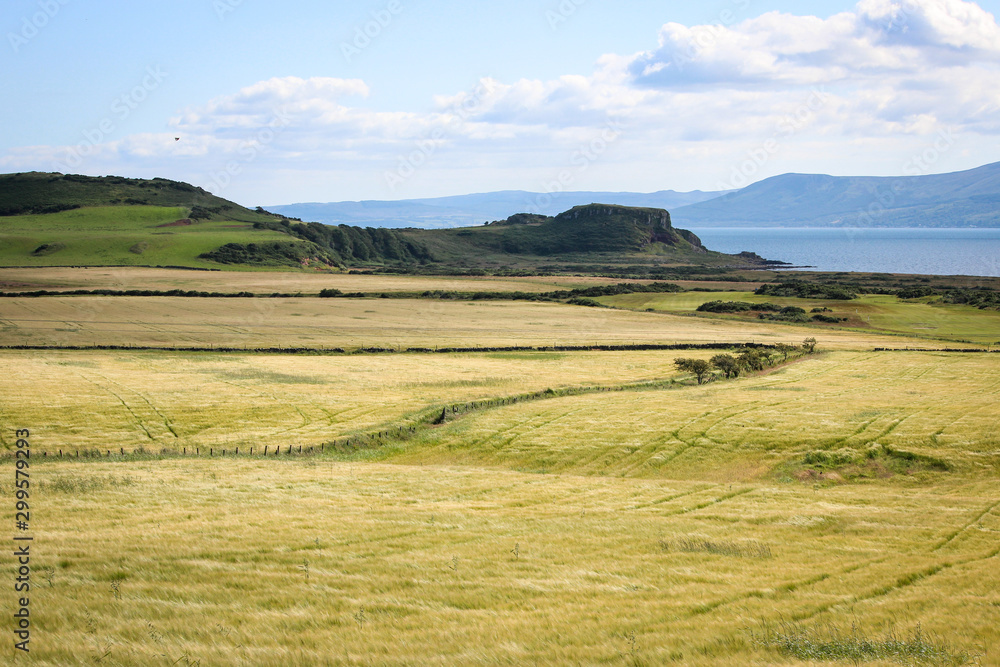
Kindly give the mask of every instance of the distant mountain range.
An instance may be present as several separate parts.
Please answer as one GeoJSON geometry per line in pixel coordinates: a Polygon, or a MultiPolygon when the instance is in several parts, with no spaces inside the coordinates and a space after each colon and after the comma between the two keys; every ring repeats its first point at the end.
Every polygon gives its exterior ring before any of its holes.
{"type": "Polygon", "coordinates": [[[1000,162],[967,171],[936,175],[899,177],[837,177],[821,175],[789,174],[773,177],[719,197],[672,210],[673,218],[677,224],[689,227],[760,227],[764,226],[787,227],[1000,227],[1000,162]]]}
{"type": "Polygon", "coordinates": [[[376,227],[446,228],[478,225],[524,212],[551,215],[575,206],[596,203],[670,209],[675,224],[686,227],[1000,227],[1000,162],[966,171],[935,175],[895,177],[838,177],[823,175],[789,174],[773,177],[733,192],[677,192],[668,190],[653,193],[611,192],[570,192],[546,194],[510,191],[427,199],[299,204],[268,206],[268,210],[309,221],[376,227]]]}
{"type": "Polygon", "coordinates": [[[685,193],[666,191],[651,193],[609,192],[560,192],[548,194],[522,191],[500,191],[489,193],[433,198],[390,201],[355,201],[328,203],[307,203],[267,206],[267,210],[283,215],[321,223],[394,228],[416,227],[428,229],[476,226],[488,222],[504,220],[517,213],[529,213],[552,216],[576,206],[598,203],[647,208],[673,209],[715,198],[723,193],[698,191],[685,193]]]}

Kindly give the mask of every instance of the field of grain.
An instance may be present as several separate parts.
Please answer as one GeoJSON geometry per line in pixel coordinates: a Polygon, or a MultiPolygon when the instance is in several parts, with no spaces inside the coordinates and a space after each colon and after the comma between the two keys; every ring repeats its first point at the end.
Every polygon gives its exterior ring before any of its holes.
{"type": "MultiPolygon", "coordinates": [[[[48,452],[105,451],[170,448],[175,450],[257,448],[294,445],[313,446],[355,433],[413,420],[434,406],[568,387],[604,386],[678,378],[673,352],[640,352],[424,354],[343,356],[309,356],[139,352],[93,353],[88,351],[0,352],[0,374],[21,380],[3,394],[0,445],[11,447],[10,432],[18,424],[43,424],[48,452]]],[[[713,352],[690,351],[683,356],[708,358],[713,352]]]]}
{"type": "MultiPolygon", "coordinates": [[[[591,345],[604,343],[819,342],[818,349],[756,374],[698,385],[675,370],[675,357],[709,358],[716,351],[379,353],[309,355],[138,350],[2,350],[0,369],[8,380],[0,399],[0,517],[14,527],[15,430],[31,430],[31,655],[11,664],[56,665],[629,665],[1000,665],[1000,353],[873,352],[873,347],[940,346],[934,341],[864,331],[546,303],[304,298],[242,299],[46,297],[0,299],[0,344],[52,345],[394,347],[591,345]],[[416,430],[367,445],[261,458],[261,447],[311,445],[402,424],[416,430]],[[539,394],[512,404],[493,402],[426,420],[447,405],[528,394],[539,394]],[[76,458],[75,453],[141,448],[147,455],[76,458]]],[[[375,291],[407,291],[427,278],[291,275],[287,284],[314,290],[314,280],[358,279],[375,291]]],[[[947,313],[938,325],[1000,335],[992,314],[975,311],[964,324],[947,313]]],[[[690,310],[711,294],[641,295],[690,310]]],[[[72,286],[120,288],[68,273],[57,278],[72,286]]],[[[16,563],[0,558],[0,583],[14,581],[16,563]]],[[[175,275],[138,273],[154,289],[175,275]]],[[[875,321],[880,302],[864,302],[875,321]]],[[[885,317],[903,317],[885,302],[885,317]]],[[[7,290],[18,274],[2,274],[7,290]]]]}
{"type": "MultiPolygon", "coordinates": [[[[639,310],[651,308],[657,311],[676,313],[694,313],[698,306],[709,301],[739,301],[755,303],[767,302],[782,306],[797,306],[810,311],[814,308],[830,308],[833,312],[826,314],[849,319],[836,328],[849,328],[915,337],[996,345],[1000,344],[1000,312],[980,309],[965,305],[934,304],[918,301],[901,301],[894,296],[884,295],[864,295],[855,300],[845,301],[759,296],[751,292],[689,292],[673,294],[657,294],[641,293],[598,298],[603,304],[639,310]]],[[[711,317],[726,319],[744,319],[748,316],[716,315],[711,317]]]]}
{"type": "Polygon", "coordinates": [[[583,307],[556,303],[514,302],[469,302],[404,299],[355,299],[283,298],[225,299],[166,297],[82,297],[0,298],[0,345],[121,345],[187,347],[217,346],[238,347],[402,347],[540,346],[649,343],[655,344],[731,342],[797,343],[809,336],[820,337],[827,347],[849,349],[880,346],[928,345],[926,340],[900,337],[890,338],[867,332],[828,330],[819,327],[583,307]]]}
{"type": "MultiPolygon", "coordinates": [[[[966,664],[978,653],[982,664],[995,664],[999,635],[997,479],[916,486],[871,485],[816,488],[800,484],[733,484],[542,475],[440,466],[203,460],[116,464],[53,464],[35,469],[38,488],[32,617],[32,665],[411,665],[418,664],[795,665],[832,663],[797,659],[778,645],[756,639],[767,627],[828,633],[831,626],[865,639],[920,634],[915,647],[938,660],[864,659],[867,665],[966,664]]],[[[3,559],[0,576],[11,580],[11,560],[3,559]]]]}
{"type": "MultiPolygon", "coordinates": [[[[9,292],[64,289],[167,290],[177,289],[235,293],[245,291],[266,295],[276,292],[315,295],[322,289],[339,289],[344,292],[385,293],[436,291],[475,292],[479,291],[535,293],[619,283],[619,279],[584,276],[519,277],[498,277],[387,275],[353,274],[345,272],[283,272],[274,270],[249,272],[233,270],[201,271],[138,267],[91,267],[87,268],[52,267],[48,268],[0,268],[0,290],[9,292]]],[[[713,283],[679,281],[681,285],[692,287],[717,286],[713,283]]],[[[737,283],[719,283],[718,289],[732,289],[737,283]]],[[[650,283],[648,279],[627,282],[650,283]]]]}
{"type": "Polygon", "coordinates": [[[1000,354],[872,353],[841,352],[811,355],[766,375],[679,389],[576,396],[505,407],[458,420],[396,448],[383,450],[380,458],[408,464],[460,463],[468,465],[547,473],[628,476],[738,483],[774,478],[840,481],[851,475],[864,479],[889,478],[909,468],[913,482],[959,472],[996,479],[1000,470],[1000,354]]]}

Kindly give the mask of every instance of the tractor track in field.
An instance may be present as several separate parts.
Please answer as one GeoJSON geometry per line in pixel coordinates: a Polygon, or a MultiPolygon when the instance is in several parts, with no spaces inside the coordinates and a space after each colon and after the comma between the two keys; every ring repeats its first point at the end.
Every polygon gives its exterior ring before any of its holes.
{"type": "Polygon", "coordinates": [[[973,519],[957,530],[953,532],[935,546],[931,551],[936,552],[942,549],[979,522],[996,508],[1000,505],[1000,500],[987,508],[980,513],[973,519]]]}
{"type": "Polygon", "coordinates": [[[104,386],[99,383],[94,381],[82,374],[78,373],[81,378],[115,397],[122,405],[131,416],[133,421],[142,429],[148,439],[152,442],[156,442],[155,438],[146,426],[144,422],[121,396],[108,387],[104,386]]]}
{"type": "Polygon", "coordinates": [[[740,497],[751,493],[758,489],[752,488],[746,488],[726,493],[718,497],[698,504],[691,507],[668,512],[662,515],[663,517],[672,516],[679,516],[702,510],[725,502],[734,498],[740,497]]]}
{"type": "Polygon", "coordinates": [[[180,438],[169,418],[158,409],[149,399],[146,395],[121,383],[100,374],[103,379],[112,384],[133,393],[141,399],[149,408],[153,412],[162,420],[166,429],[172,434],[175,439],[180,438]]]}

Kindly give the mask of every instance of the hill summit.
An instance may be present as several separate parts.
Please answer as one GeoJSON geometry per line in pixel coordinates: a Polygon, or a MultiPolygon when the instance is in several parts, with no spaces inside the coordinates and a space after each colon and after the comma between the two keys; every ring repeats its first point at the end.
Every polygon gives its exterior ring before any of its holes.
{"type": "Polygon", "coordinates": [[[706,252],[698,237],[690,231],[673,228],[668,210],[603,204],[592,204],[574,207],[554,217],[529,214],[517,214],[505,220],[486,224],[494,234],[482,234],[478,245],[486,245],[508,253],[542,255],[601,252],[640,252],[657,243],[680,249],[706,252]]]}

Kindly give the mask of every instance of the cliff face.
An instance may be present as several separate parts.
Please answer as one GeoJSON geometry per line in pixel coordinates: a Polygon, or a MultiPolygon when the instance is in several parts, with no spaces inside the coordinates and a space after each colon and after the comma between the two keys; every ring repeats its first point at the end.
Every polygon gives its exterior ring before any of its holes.
{"type": "Polygon", "coordinates": [[[690,231],[676,229],[672,226],[670,213],[664,209],[642,208],[597,204],[578,206],[555,217],[552,224],[569,241],[583,251],[640,251],[652,244],[659,243],[674,247],[704,251],[700,239],[690,231]]]}
{"type": "Polygon", "coordinates": [[[600,204],[591,204],[572,208],[554,217],[520,214],[512,216],[505,221],[493,223],[494,234],[479,237],[475,242],[504,252],[540,255],[599,252],[637,252],[657,243],[676,248],[701,252],[706,251],[697,236],[690,232],[672,227],[670,213],[664,209],[630,207],[600,204]]]}

